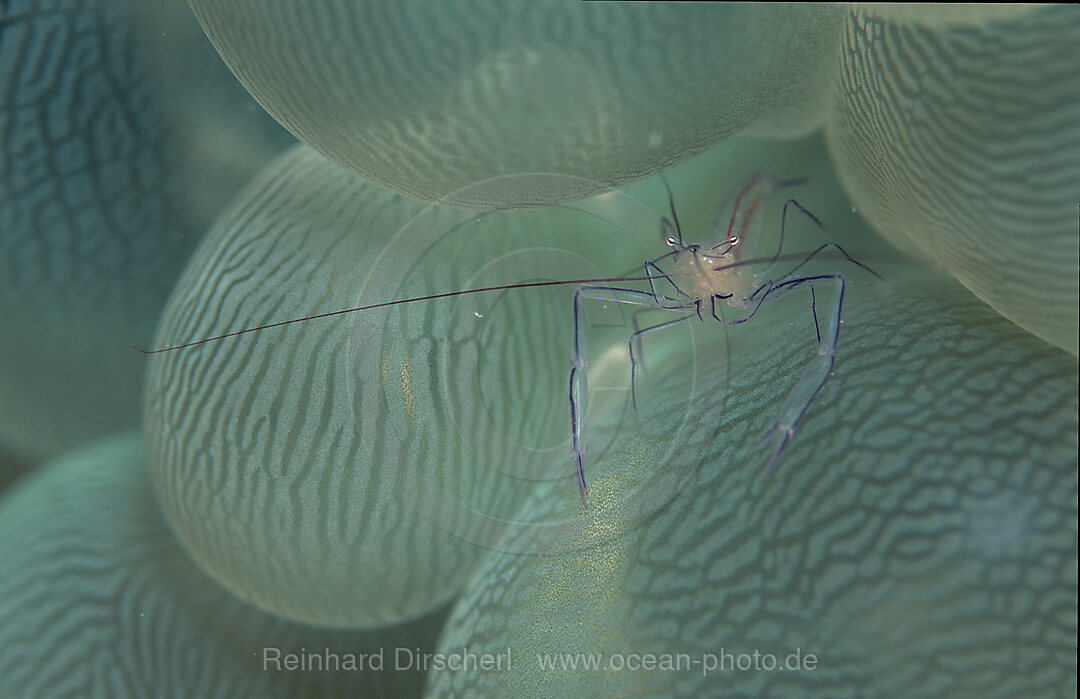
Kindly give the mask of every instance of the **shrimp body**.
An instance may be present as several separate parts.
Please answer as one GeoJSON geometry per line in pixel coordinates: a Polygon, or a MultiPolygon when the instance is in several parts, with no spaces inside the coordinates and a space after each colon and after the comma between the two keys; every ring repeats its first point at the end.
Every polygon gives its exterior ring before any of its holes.
{"type": "Polygon", "coordinates": [[[764,226],[764,205],[771,195],[788,183],[766,174],[755,174],[727,196],[720,206],[710,232],[710,242],[699,245],[681,245],[679,240],[668,235],[666,242],[674,248],[673,269],[669,274],[674,284],[692,298],[705,301],[714,297],[725,297],[731,307],[743,308],[745,298],[760,277],[748,267],[731,264],[760,254],[762,233],[764,226]]]}

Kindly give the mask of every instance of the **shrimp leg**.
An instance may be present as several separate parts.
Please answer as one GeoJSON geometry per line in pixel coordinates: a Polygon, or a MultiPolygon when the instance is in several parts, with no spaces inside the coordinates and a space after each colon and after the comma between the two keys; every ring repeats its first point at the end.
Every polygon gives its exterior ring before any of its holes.
{"type": "MultiPolygon", "coordinates": [[[[633,329],[633,333],[631,340],[639,335],[642,329],[639,320],[639,316],[653,309],[643,308],[634,311],[631,316],[631,320],[633,329]]],[[[639,339],[637,357],[643,371],[645,368],[645,359],[644,352],[639,339]]],[[[631,344],[630,353],[632,364],[632,379],[633,377],[633,369],[634,351],[631,344]]],[[[633,380],[632,382],[632,394],[633,392],[633,380]]],[[[636,398],[635,400],[635,409],[636,407],[636,398]]]]}
{"type": "Polygon", "coordinates": [[[583,300],[598,300],[657,308],[657,300],[652,293],[634,289],[606,286],[582,285],[575,290],[572,303],[573,328],[571,366],[568,382],[569,418],[569,436],[570,456],[575,465],[578,484],[584,509],[588,507],[588,491],[583,468],[583,457],[585,442],[585,403],[587,395],[586,362],[581,330],[582,314],[581,305],[583,300]]]}
{"type": "Polygon", "coordinates": [[[811,260],[816,255],[826,249],[833,248],[840,252],[848,262],[852,263],[880,279],[880,275],[854,258],[841,246],[830,239],[827,229],[819,219],[796,200],[790,197],[785,203],[782,211],[780,232],[777,250],[770,262],[758,273],[762,275],[777,262],[783,250],[786,222],[789,207],[794,206],[798,211],[806,216],[817,228],[819,232],[827,241],[809,254],[802,262],[790,270],[777,281],[782,280],[793,275],[796,271],[811,260]]]}
{"type": "Polygon", "coordinates": [[[811,307],[817,339],[817,353],[806,367],[788,397],[775,422],[754,445],[753,449],[759,448],[771,439],[779,437],[769,461],[760,475],[766,474],[774,468],[784,448],[794,435],[797,425],[827,380],[834,366],[846,279],[840,273],[791,279],[777,283],[771,282],[762,288],[766,289],[754,309],[743,318],[731,321],[732,323],[743,322],[753,316],[766,298],[774,299],[802,285],[808,286],[811,293],[811,307]],[[817,311],[817,289],[831,288],[833,292],[829,310],[824,326],[820,323],[817,311]]]}
{"type": "MultiPolygon", "coordinates": [[[[638,322],[638,315],[653,309],[674,310],[682,310],[688,308],[695,303],[694,299],[687,294],[672,280],[670,275],[659,268],[655,260],[644,262],[644,268],[655,303],[649,308],[640,309],[634,312],[632,319],[634,333],[631,337],[631,347],[630,354],[632,362],[632,378],[633,376],[634,358],[633,341],[637,339],[638,351],[638,363],[644,363],[644,354],[640,342],[640,338],[643,333],[638,322]],[[681,298],[669,296],[660,292],[656,285],[659,280],[666,280],[681,298]]],[[[633,404],[636,411],[636,396],[633,404]]],[[[632,379],[632,394],[633,392],[633,377],[632,379]]],[[[666,257],[675,253],[669,253],[666,257]]]]}
{"type": "Polygon", "coordinates": [[[654,307],[670,310],[678,310],[684,308],[691,297],[687,294],[671,279],[670,275],[659,268],[655,261],[645,261],[644,268],[652,295],[655,301],[654,307]],[[660,279],[668,281],[682,299],[668,296],[657,289],[656,284],[660,279]]]}

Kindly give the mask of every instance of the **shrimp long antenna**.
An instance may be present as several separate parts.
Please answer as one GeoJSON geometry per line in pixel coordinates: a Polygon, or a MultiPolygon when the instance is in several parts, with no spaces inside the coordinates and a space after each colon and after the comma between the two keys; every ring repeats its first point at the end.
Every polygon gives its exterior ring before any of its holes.
{"type": "MultiPolygon", "coordinates": [[[[516,283],[448,292],[383,302],[344,309],[271,323],[235,331],[178,345],[172,345],[156,349],[145,349],[128,340],[132,348],[144,354],[155,354],[179,350],[192,347],[271,328],[392,306],[477,293],[524,288],[547,287],[565,285],[596,284],[649,281],[649,276],[635,276],[622,275],[613,277],[516,283]]],[[[764,263],[772,263],[780,259],[802,259],[806,256],[802,253],[789,253],[771,258],[755,258],[736,261],[714,267],[716,271],[764,263]]],[[[837,246],[848,259],[880,280],[881,276],[872,269],[856,260],[845,251],[837,246]]]]}
{"type": "Polygon", "coordinates": [[[261,325],[178,345],[172,345],[161,348],[149,350],[140,347],[129,340],[129,344],[138,351],[144,354],[155,354],[183,349],[271,328],[379,308],[477,293],[523,288],[528,288],[583,284],[598,284],[622,282],[647,281],[648,277],[616,277],[517,283],[448,292],[377,303],[261,325]]]}
{"type": "Polygon", "coordinates": [[[668,181],[664,173],[660,173],[660,178],[667,191],[669,202],[669,207],[672,215],[673,221],[678,237],[678,243],[681,248],[683,245],[683,238],[680,223],[676,211],[673,193],[668,181]]]}

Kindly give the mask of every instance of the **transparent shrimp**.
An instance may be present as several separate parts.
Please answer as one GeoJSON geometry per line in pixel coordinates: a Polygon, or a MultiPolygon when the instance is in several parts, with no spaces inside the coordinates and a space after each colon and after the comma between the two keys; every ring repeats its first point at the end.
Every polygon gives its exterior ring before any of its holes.
{"type": "Polygon", "coordinates": [[[800,182],[756,174],[727,196],[710,231],[712,242],[704,244],[685,243],[667,178],[662,178],[668,194],[671,218],[661,217],[660,232],[670,252],[644,263],[640,273],[603,278],[518,283],[454,291],[382,302],[266,324],[153,350],[131,346],[147,355],[182,350],[275,327],[399,305],[477,293],[561,285],[576,285],[572,300],[572,344],[568,384],[569,448],[583,507],[588,508],[588,490],[584,467],[586,432],[587,367],[582,330],[582,302],[589,300],[606,301],[680,313],[679,317],[641,329],[634,314],[634,331],[629,340],[632,402],[637,409],[637,375],[642,363],[641,338],[695,318],[703,322],[710,316],[718,322],[735,325],[750,321],[764,304],[801,287],[809,290],[817,340],[817,354],[804,370],[772,426],[758,441],[757,446],[776,440],[763,474],[773,469],[801,419],[828,378],[835,362],[845,282],[843,273],[799,274],[811,259],[832,247],[848,261],[880,279],[879,275],[850,256],[841,246],[829,240],[823,223],[794,199],[787,199],[782,210],[779,244],[772,258],[752,258],[753,246],[759,242],[766,200],[778,190],[800,182]],[[827,241],[804,257],[801,262],[779,276],[768,277],[766,273],[781,260],[788,214],[793,210],[811,220],[827,241]],[[718,301],[737,309],[735,318],[724,320],[718,311],[718,301]],[[824,323],[818,313],[818,292],[832,293],[825,305],[824,323]],[[619,285],[631,282],[647,283],[648,291],[619,285]],[[751,267],[764,263],[765,267],[755,273],[751,267]],[[672,267],[666,272],[660,264],[672,267]]]}
{"type": "Polygon", "coordinates": [[[814,257],[832,247],[848,261],[880,279],[878,274],[849,255],[840,245],[829,240],[824,225],[795,199],[787,199],[782,210],[780,235],[776,252],[759,272],[752,272],[753,245],[759,242],[766,200],[777,190],[796,184],[800,180],[783,180],[755,173],[727,197],[714,223],[709,244],[685,243],[669,184],[663,179],[668,194],[671,218],[661,218],[661,234],[671,251],[642,265],[649,291],[606,284],[583,284],[574,291],[572,306],[573,330],[568,394],[570,451],[584,508],[588,508],[588,488],[584,472],[586,376],[581,327],[583,300],[601,300],[681,313],[680,317],[640,329],[634,315],[634,331],[629,340],[632,401],[637,409],[637,375],[641,360],[641,341],[644,336],[696,318],[703,323],[707,314],[717,322],[735,325],[750,321],[764,304],[802,287],[809,291],[818,351],[804,370],[772,426],[755,442],[754,449],[773,441],[774,447],[762,474],[772,471],[795,432],[799,422],[825,383],[835,364],[845,284],[843,273],[799,274],[814,257]],[[788,215],[792,210],[807,217],[827,240],[785,273],[770,278],[767,274],[781,258],[788,215]],[[727,304],[737,311],[735,318],[725,320],[718,312],[718,302],[727,304]],[[824,322],[818,312],[818,293],[830,293],[824,311],[824,322]],[[664,271],[661,262],[670,262],[671,271],[664,271]]]}

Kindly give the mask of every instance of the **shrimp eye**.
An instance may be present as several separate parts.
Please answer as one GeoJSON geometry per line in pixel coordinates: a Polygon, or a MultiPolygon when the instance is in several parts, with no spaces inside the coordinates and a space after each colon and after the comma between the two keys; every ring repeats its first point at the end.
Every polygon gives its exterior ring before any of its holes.
{"type": "Polygon", "coordinates": [[[729,245],[734,246],[738,244],[739,243],[739,239],[737,235],[732,235],[729,239],[728,241],[729,245]]]}
{"type": "Polygon", "coordinates": [[[673,237],[669,236],[668,238],[667,236],[666,243],[671,247],[676,247],[677,243],[677,240],[673,237]]]}

